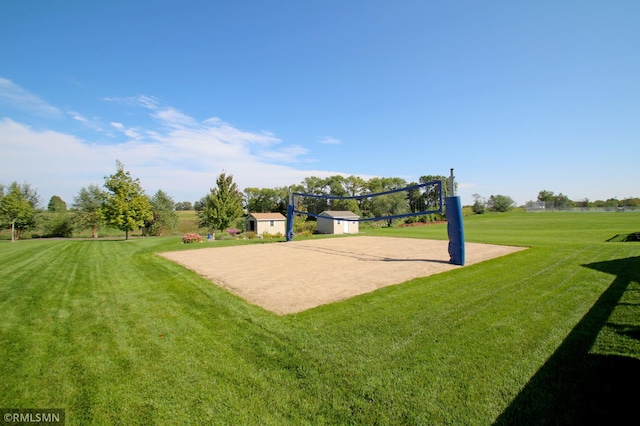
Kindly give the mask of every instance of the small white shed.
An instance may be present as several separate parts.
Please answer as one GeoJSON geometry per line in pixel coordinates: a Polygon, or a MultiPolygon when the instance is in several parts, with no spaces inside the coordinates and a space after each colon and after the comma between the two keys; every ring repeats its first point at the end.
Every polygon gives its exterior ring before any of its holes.
{"type": "Polygon", "coordinates": [[[253,213],[249,214],[246,220],[246,231],[253,232],[259,235],[266,233],[271,234],[275,234],[279,233],[284,236],[286,233],[286,217],[280,213],[253,213]]]}
{"type": "Polygon", "coordinates": [[[319,233],[330,234],[353,234],[359,232],[359,221],[358,223],[359,216],[350,211],[324,211],[317,217],[317,229],[319,233]]]}

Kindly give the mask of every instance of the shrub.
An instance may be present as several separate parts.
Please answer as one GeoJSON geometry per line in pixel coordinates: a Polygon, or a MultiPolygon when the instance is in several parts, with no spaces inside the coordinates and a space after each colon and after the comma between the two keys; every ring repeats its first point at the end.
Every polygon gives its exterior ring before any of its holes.
{"type": "Polygon", "coordinates": [[[230,234],[226,232],[224,232],[219,234],[218,234],[216,238],[219,240],[231,240],[235,239],[235,235],[230,234]]]}
{"type": "Polygon", "coordinates": [[[237,229],[233,228],[229,228],[224,231],[230,235],[235,238],[240,231],[237,229]]]}
{"type": "Polygon", "coordinates": [[[317,222],[315,221],[308,221],[300,220],[296,217],[294,220],[294,225],[293,230],[295,233],[297,235],[303,232],[308,231],[313,234],[317,229],[317,222]]]}
{"type": "Polygon", "coordinates": [[[275,233],[276,234],[272,234],[265,232],[262,234],[262,238],[282,238],[283,236],[283,234],[279,232],[275,233]]]}
{"type": "Polygon", "coordinates": [[[202,236],[196,233],[189,233],[184,235],[183,234],[182,241],[185,245],[187,243],[202,242],[202,236]]]}
{"type": "Polygon", "coordinates": [[[253,239],[257,238],[257,236],[256,232],[252,231],[248,231],[243,234],[246,237],[244,238],[253,239]]]}
{"type": "Polygon", "coordinates": [[[47,212],[42,214],[39,218],[41,234],[42,237],[60,237],[67,238],[72,237],[73,231],[73,224],[72,217],[66,213],[53,213],[47,212]]]}

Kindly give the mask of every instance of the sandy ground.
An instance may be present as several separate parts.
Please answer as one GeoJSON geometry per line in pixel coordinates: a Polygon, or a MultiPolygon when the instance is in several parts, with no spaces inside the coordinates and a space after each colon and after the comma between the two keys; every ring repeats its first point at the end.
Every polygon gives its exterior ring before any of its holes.
{"type": "MultiPolygon", "coordinates": [[[[213,282],[252,303],[279,314],[290,314],[376,290],[382,287],[402,283],[412,279],[452,270],[461,267],[449,264],[448,241],[362,236],[357,237],[325,239],[217,248],[213,247],[196,250],[162,253],[161,255],[199,273],[213,282]]],[[[472,243],[465,243],[466,266],[518,251],[525,248],[472,243]]]]}

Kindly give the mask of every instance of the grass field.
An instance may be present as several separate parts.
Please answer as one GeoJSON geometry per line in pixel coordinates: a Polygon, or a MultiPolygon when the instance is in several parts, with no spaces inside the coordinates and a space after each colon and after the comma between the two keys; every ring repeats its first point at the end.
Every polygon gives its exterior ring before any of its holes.
{"type": "MultiPolygon", "coordinates": [[[[203,245],[181,245],[179,237],[135,239],[128,241],[28,240],[12,243],[0,240],[0,407],[66,408],[67,424],[312,424],[581,424],[634,418],[638,406],[636,387],[640,379],[640,242],[606,242],[615,236],[640,232],[640,213],[517,213],[465,217],[467,241],[532,247],[526,251],[406,283],[294,315],[278,316],[244,302],[194,273],[157,256],[156,252],[199,248],[203,245]]],[[[446,224],[419,227],[367,230],[368,235],[446,239],[446,224]]]]}

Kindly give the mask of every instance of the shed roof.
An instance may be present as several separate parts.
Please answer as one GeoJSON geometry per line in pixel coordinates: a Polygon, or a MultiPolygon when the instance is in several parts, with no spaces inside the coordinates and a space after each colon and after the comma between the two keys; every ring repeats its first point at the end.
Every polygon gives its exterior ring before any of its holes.
{"type": "Polygon", "coordinates": [[[276,212],[271,212],[273,213],[251,213],[248,215],[254,217],[257,221],[264,220],[286,220],[286,217],[280,213],[276,212]]]}
{"type": "Polygon", "coordinates": [[[356,214],[350,211],[324,211],[319,214],[319,216],[326,216],[334,218],[358,218],[360,217],[356,214]]]}

